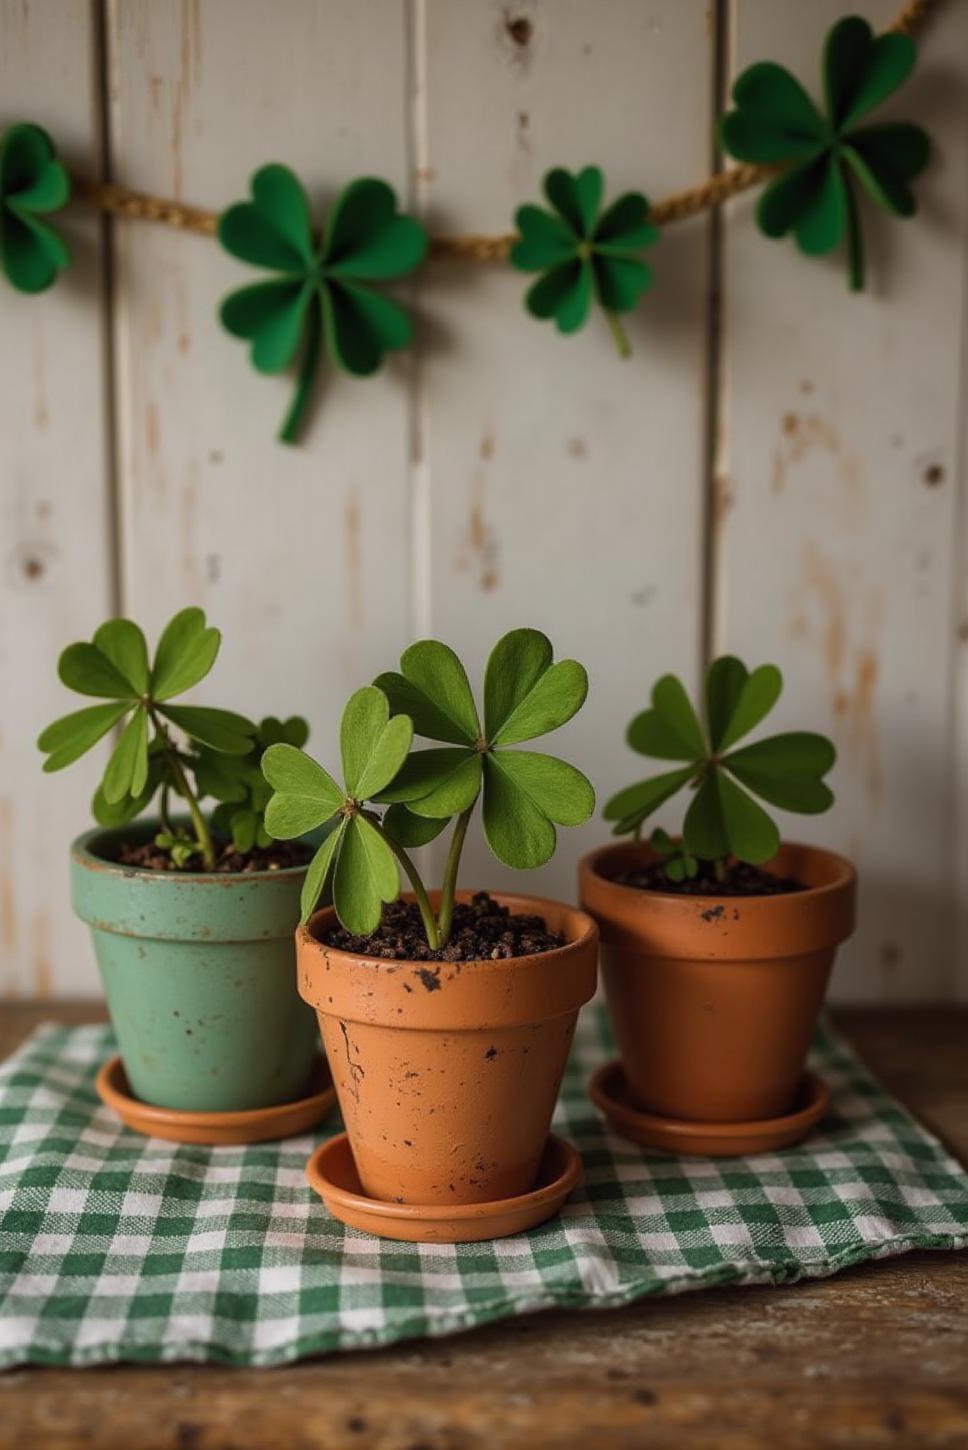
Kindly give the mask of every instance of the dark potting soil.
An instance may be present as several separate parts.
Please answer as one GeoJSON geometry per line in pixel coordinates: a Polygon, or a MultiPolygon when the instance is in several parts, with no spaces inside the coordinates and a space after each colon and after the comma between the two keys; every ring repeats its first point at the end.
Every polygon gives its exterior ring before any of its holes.
{"type": "MultiPolygon", "coordinates": [[[[266,848],[256,847],[245,853],[237,852],[230,842],[219,846],[214,872],[220,874],[239,874],[286,869],[306,865],[312,857],[312,850],[302,843],[279,841],[266,848]]],[[[183,867],[175,867],[168,852],[149,842],[122,845],[118,858],[118,864],[148,870],[195,874],[205,872],[201,857],[195,856],[183,867]]]]}
{"type": "Polygon", "coordinates": [[[792,893],[807,889],[804,884],[793,878],[779,876],[755,866],[742,863],[735,863],[727,867],[725,880],[721,881],[717,879],[711,862],[699,861],[699,873],[695,878],[677,882],[670,880],[665,872],[665,864],[662,860],[651,862],[644,867],[616,874],[610,878],[617,883],[648,891],[694,896],[715,896],[726,897],[767,896],[792,893]]]}
{"type": "Polygon", "coordinates": [[[547,929],[544,918],[536,915],[514,914],[491,898],[487,892],[477,892],[469,903],[459,903],[455,906],[451,936],[447,946],[435,951],[428,946],[418,907],[414,903],[398,901],[385,905],[379,929],[367,936],[356,936],[339,926],[323,937],[324,944],[355,954],[396,960],[462,962],[514,958],[551,950],[565,945],[564,937],[547,929]]]}

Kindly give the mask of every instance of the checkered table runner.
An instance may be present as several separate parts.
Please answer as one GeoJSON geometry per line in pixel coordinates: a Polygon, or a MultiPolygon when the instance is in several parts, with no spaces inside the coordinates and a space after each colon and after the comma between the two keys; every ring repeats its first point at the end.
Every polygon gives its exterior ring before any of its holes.
{"type": "Polygon", "coordinates": [[[411,1245],[371,1238],[334,1222],[304,1183],[303,1166],[313,1146],[338,1126],[283,1143],[237,1148],[180,1147],[126,1131],[94,1095],[95,1068],[115,1049],[108,1028],[44,1026],[0,1070],[0,1367],[23,1362],[81,1365],[118,1361],[208,1360],[240,1365],[273,1365],[315,1354],[455,1331],[548,1306],[604,1307],[708,1285],[788,1282],[916,1248],[950,1249],[968,1246],[968,1176],[937,1142],[876,1084],[844,1042],[827,1030],[818,1040],[813,1062],[833,1086],[833,1111],[806,1144],[780,1153],[736,1160],[678,1159],[648,1154],[610,1133],[584,1095],[584,1083],[612,1047],[602,1007],[590,1007],[581,1021],[556,1117],[556,1127],[582,1150],[586,1177],[559,1217],[521,1237],[461,1246],[411,1245]]]}

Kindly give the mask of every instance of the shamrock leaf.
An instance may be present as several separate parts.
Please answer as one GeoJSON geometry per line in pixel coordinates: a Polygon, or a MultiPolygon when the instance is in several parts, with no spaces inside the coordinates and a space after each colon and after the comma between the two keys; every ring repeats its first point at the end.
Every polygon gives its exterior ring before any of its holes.
{"type": "Polygon", "coordinates": [[[782,66],[768,61],[755,64],[738,76],[731,94],[736,108],[721,119],[721,145],[739,160],[778,166],[781,174],[764,189],[757,211],[758,225],[767,236],[783,237],[792,231],[801,250],[810,255],[830,252],[847,236],[850,286],[855,291],[864,286],[863,245],[855,183],[882,208],[904,217],[914,214],[917,204],[908,184],[927,164],[931,143],[922,128],[904,121],[859,127],[858,122],[891,95],[911,73],[916,57],[914,42],[906,35],[892,32],[875,37],[867,21],[857,16],[842,19],[827,34],[823,55],[825,114],[821,114],[795,78],[782,66]]]}
{"type": "Polygon", "coordinates": [[[344,779],[343,789],[319,764],[292,743],[272,743],[262,757],[262,772],[273,793],[265,811],[265,829],[272,838],[289,839],[326,825],[330,829],[309,866],[301,897],[302,922],[308,918],[331,877],[334,908],[343,926],[354,935],[367,935],[379,925],[383,902],[395,900],[400,886],[393,846],[373,814],[364,810],[364,801],[375,798],[390,785],[406,759],[412,741],[413,723],[404,715],[391,716],[386,696],[372,685],[354,692],[346,706],[341,723],[341,750],[344,779]]]}
{"type": "Polygon", "coordinates": [[[70,261],[70,253],[58,234],[40,217],[63,208],[70,196],[70,182],[66,169],[56,160],[53,142],[42,129],[32,124],[19,124],[8,129],[0,140],[0,262],[9,283],[24,293],[37,293],[50,287],[70,261]]]}
{"type": "Polygon", "coordinates": [[[249,752],[244,756],[228,755],[202,745],[191,763],[200,795],[212,797],[219,802],[212,814],[213,828],[223,836],[230,838],[235,849],[244,854],[256,847],[264,848],[270,845],[272,838],[265,829],[264,814],[272,791],[261,770],[262,755],[269,746],[276,743],[287,743],[296,747],[303,747],[308,737],[308,724],[302,717],[294,716],[284,721],[267,716],[259,724],[252,739],[249,752]]]}
{"type": "Polygon", "coordinates": [[[406,276],[424,259],[428,234],[417,220],[397,212],[395,192],[386,182],[366,177],[347,184],[328,211],[320,239],[315,232],[307,195],[297,177],[285,165],[271,164],[257,171],[251,181],[252,200],[232,205],[220,218],[217,235],[226,250],[242,260],[275,273],[272,279],[234,291],[221,303],[221,322],[231,334],[250,342],[252,363],[261,373],[277,373],[287,368],[301,351],[298,389],[279,436],[288,443],[298,438],[324,346],[332,361],[349,373],[366,376],[378,369],[385,352],[410,345],[413,325],[402,307],[367,284],[406,276]]]}
{"type": "Polygon", "coordinates": [[[532,315],[541,319],[554,318],[560,333],[573,333],[585,323],[593,298],[604,311],[620,356],[628,357],[631,350],[617,315],[632,311],[652,280],[651,270],[638,255],[658,239],[658,230],[649,220],[649,204],[640,193],[624,193],[601,212],[604,179],[600,168],[591,165],[575,175],[560,167],[550,170],[544,178],[544,190],[552,211],[528,204],[517,209],[515,220],[520,236],[510,252],[512,264],[522,271],[543,273],[526,294],[525,303],[532,315]]]}
{"type": "Polygon", "coordinates": [[[699,865],[698,861],[686,848],[682,842],[676,842],[662,828],[655,828],[650,835],[650,844],[656,854],[665,858],[665,874],[669,880],[678,883],[694,879],[698,875],[699,865]]]}
{"type": "MultiPolygon", "coordinates": [[[[705,727],[701,723],[682,685],[673,675],[664,676],[653,688],[650,708],[636,716],[628,727],[627,742],[641,754],[686,763],[620,791],[605,805],[604,816],[616,822],[615,834],[638,833],[645,820],[688,783],[696,789],[684,820],[681,846],[676,848],[685,876],[696,875],[686,863],[689,856],[719,862],[729,855],[755,865],[771,858],[781,844],[776,824],[748,792],[777,807],[801,813],[821,813],[833,803],[833,794],[822,778],[836,761],[834,747],[824,736],[808,732],[792,732],[774,736],[737,749],[731,748],[765,719],[780,695],[783,680],[777,667],[766,664],[750,672],[736,657],[724,656],[712,662],[705,676],[705,727]]],[[[663,832],[655,849],[666,856],[668,838],[663,832]]]]}
{"type": "Polygon", "coordinates": [[[555,825],[575,826],[587,819],[594,807],[594,794],[588,780],[574,767],[550,755],[509,748],[560,727],[580,709],[588,689],[584,668],[572,659],[554,663],[551,643],[539,630],[518,629],[504,636],[493,649],[485,671],[483,728],[465,670],[452,650],[436,640],[419,641],[402,654],[399,673],[381,674],[375,683],[388,697],[391,710],[412,719],[415,732],[447,744],[413,753],[378,799],[395,803],[383,823],[402,845],[420,843],[417,819],[437,822],[471,810],[482,792],[484,831],[493,853],[506,864],[523,868],[541,865],[552,856],[556,843],[555,825]],[[402,804],[407,813],[392,814],[402,804]]]}
{"type": "MultiPolygon", "coordinates": [[[[58,771],[84,754],[114,726],[126,721],[107,765],[95,805],[95,814],[132,819],[152,780],[162,781],[159,773],[152,773],[149,725],[160,735],[163,719],[177,726],[191,739],[212,749],[242,756],[250,752],[254,727],[246,718],[231,711],[170,704],[170,698],[199,682],[209,671],[219,648],[219,631],[207,627],[202,610],[193,607],[176,614],[161,635],[151,667],[143,631],[129,619],[112,619],[101,625],[90,642],[73,643],[62,652],[57,669],[62,683],[86,696],[104,699],[107,703],[84,708],[55,721],[40,735],[37,746],[47,754],[44,771],[58,771]]],[[[181,764],[173,751],[169,760],[181,764]]]]}

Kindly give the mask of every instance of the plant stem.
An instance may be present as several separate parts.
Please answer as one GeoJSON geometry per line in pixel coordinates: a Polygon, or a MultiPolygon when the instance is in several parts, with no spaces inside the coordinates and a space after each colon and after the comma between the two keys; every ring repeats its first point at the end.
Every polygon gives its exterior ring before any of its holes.
{"type": "Polygon", "coordinates": [[[847,237],[850,290],[855,291],[863,290],[865,281],[865,272],[862,231],[857,202],[852,186],[848,184],[846,189],[847,193],[847,237]]]}
{"type": "Polygon", "coordinates": [[[296,442],[304,421],[304,417],[314,386],[320,356],[321,326],[317,298],[310,303],[308,318],[308,329],[294,397],[284,420],[278,436],[280,441],[291,444],[296,442]]]}
{"type": "Polygon", "coordinates": [[[717,882],[722,883],[726,881],[727,875],[727,862],[723,859],[716,859],[713,863],[714,874],[717,882]]]}
{"type": "Polygon", "coordinates": [[[161,787],[159,799],[159,816],[163,829],[170,835],[174,834],[168,807],[170,785],[165,781],[161,787]]]}
{"type": "Polygon", "coordinates": [[[163,747],[178,792],[185,799],[200,848],[203,865],[206,871],[213,871],[216,863],[214,843],[197,798],[190,785],[177,753],[166,730],[154,712],[149,708],[149,716],[163,747]]]}
{"type": "Polygon", "coordinates": [[[437,922],[426,889],[414,864],[406,852],[384,829],[379,819],[367,812],[367,819],[379,835],[389,847],[402,867],[412,886],[430,949],[437,950],[441,944],[437,922]]]}
{"type": "Polygon", "coordinates": [[[618,353],[621,358],[626,359],[630,357],[632,351],[628,339],[616,313],[610,309],[605,309],[605,315],[618,353]]]}
{"type": "Polygon", "coordinates": [[[456,885],[460,859],[468,826],[476,800],[475,796],[475,802],[460,814],[456,823],[449,850],[442,885],[441,905],[438,920],[439,932],[439,945],[444,946],[448,943],[451,933],[456,885]]]}

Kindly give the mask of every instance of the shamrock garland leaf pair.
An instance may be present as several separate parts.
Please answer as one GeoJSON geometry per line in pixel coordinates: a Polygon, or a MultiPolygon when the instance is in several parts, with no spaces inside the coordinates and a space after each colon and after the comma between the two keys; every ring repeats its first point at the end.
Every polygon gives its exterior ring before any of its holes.
{"type": "Polygon", "coordinates": [[[523,271],[543,273],[526,293],[525,303],[531,314],[540,319],[554,318],[559,332],[566,334],[578,330],[586,321],[593,299],[603,309],[620,356],[629,357],[631,349],[617,315],[632,311],[652,280],[651,269],[640,260],[640,253],[659,238],[658,228],[650,222],[647,198],[636,192],[623,193],[602,212],[604,177],[598,166],[589,166],[574,174],[558,166],[545,175],[543,186],[552,211],[531,204],[520,207],[514,217],[520,236],[510,252],[512,264],[523,271]]]}
{"type": "Polygon", "coordinates": [[[329,830],[308,868],[301,898],[303,921],[309,916],[331,875],[333,902],[342,923],[355,934],[367,934],[378,926],[383,903],[397,898],[400,880],[393,849],[381,830],[378,819],[364,809],[364,803],[377,797],[395,777],[409,752],[413,734],[412,722],[404,716],[391,717],[388,701],[379,689],[368,685],[355,692],[348,701],[341,720],[340,741],[344,783],[343,789],[323,767],[293,744],[282,742],[271,745],[262,757],[262,772],[274,792],[265,811],[265,828],[272,838],[289,839],[328,825],[329,830]]]}
{"type": "Polygon", "coordinates": [[[57,159],[52,141],[45,131],[33,124],[24,123],[10,127],[0,140],[0,262],[9,283],[18,290],[27,293],[37,293],[50,287],[70,261],[69,250],[58,234],[41,218],[62,208],[70,198],[70,180],[64,167],[57,159]]]}
{"type": "Polygon", "coordinates": [[[901,122],[862,126],[857,123],[901,86],[914,66],[917,49],[906,34],[888,33],[875,37],[867,21],[857,16],[844,18],[829,31],[823,51],[824,115],[819,111],[795,77],[779,64],[761,61],[739,75],[731,94],[736,107],[721,120],[720,135],[725,150],[741,161],[780,166],[780,175],[765,188],[756,211],[759,226],[768,237],[783,237],[792,231],[803,253],[826,254],[847,237],[850,288],[858,291],[864,284],[863,244],[855,182],[879,206],[904,218],[913,214],[917,204],[908,184],[926,165],[930,150],[929,136],[917,125],[901,122]]]}
{"type": "Polygon", "coordinates": [[[412,645],[401,657],[399,673],[380,674],[375,683],[386,694],[393,712],[411,717],[415,733],[447,744],[413,753],[381,799],[399,808],[388,813],[386,828],[405,845],[432,838],[452,816],[469,813],[483,792],[483,828],[492,853],[508,866],[531,869],[551,858],[556,846],[555,824],[574,827],[587,820],[595,805],[591,785],[578,769],[551,755],[510,748],[562,726],[581,708],[587,693],[587,674],[574,659],[553,663],[552,643],[540,631],[520,628],[504,636],[493,649],[485,671],[483,729],[465,670],[455,653],[440,641],[426,640],[412,645]]]}
{"type": "Polygon", "coordinates": [[[252,200],[233,205],[219,218],[218,235],[224,248],[239,259],[277,274],[272,279],[236,290],[222,302],[220,317],[228,332],[251,343],[252,364],[267,375],[285,370],[302,351],[296,392],[279,437],[289,443],[299,436],[319,366],[323,345],[334,363],[347,372],[364,377],[376,371],[387,351],[409,346],[413,328],[406,310],[368,284],[399,278],[412,271],[425,257],[428,243],[426,230],[418,221],[397,211],[394,190],[384,181],[363,177],[345,186],[329,209],[320,238],[315,235],[309,201],[297,176],[286,166],[272,163],[257,171],[251,181],[252,200]]]}
{"type": "MultiPolygon", "coordinates": [[[[682,825],[684,855],[720,863],[730,856],[757,865],[774,856],[781,842],[776,824],[748,792],[777,807],[806,814],[823,812],[834,802],[832,793],[822,778],[835,763],[835,748],[824,736],[810,732],[788,732],[736,749],[732,748],[765,718],[782,692],[782,676],[774,665],[764,665],[750,672],[738,658],[724,655],[710,665],[705,678],[705,730],[680,681],[673,675],[663,676],[653,688],[650,708],[636,716],[628,727],[627,742],[642,755],[688,763],[617,792],[605,806],[605,818],[616,821],[615,834],[638,833],[644,821],[684,786],[696,788],[682,825]]],[[[690,874],[683,859],[683,874],[690,874]]]]}

